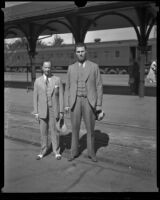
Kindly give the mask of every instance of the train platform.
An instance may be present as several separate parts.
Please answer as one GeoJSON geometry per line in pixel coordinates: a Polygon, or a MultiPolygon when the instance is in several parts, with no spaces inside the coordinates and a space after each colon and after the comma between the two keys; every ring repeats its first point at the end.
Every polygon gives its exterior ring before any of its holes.
{"type": "MultiPolygon", "coordinates": [[[[129,87],[128,82],[129,77],[128,74],[123,75],[111,74],[113,75],[106,74],[102,74],[103,86],[103,90],[104,94],[131,95],[131,92],[129,87]]],[[[5,87],[10,88],[18,88],[25,89],[29,91],[32,89],[31,86],[31,76],[30,72],[28,75],[25,73],[9,72],[5,72],[5,77],[4,75],[5,83],[5,87]]],[[[146,79],[145,78],[145,83],[144,92],[145,96],[151,96],[155,97],[156,95],[156,89],[157,91],[156,83],[151,83],[146,79]]],[[[66,73],[55,73],[55,75],[60,77],[63,83],[63,84],[65,88],[66,77],[66,73]]],[[[42,74],[40,73],[36,73],[36,77],[38,77],[42,74]]]]}
{"type": "MultiPolygon", "coordinates": [[[[104,119],[100,122],[96,122],[95,133],[95,148],[97,157],[100,163],[109,163],[113,165],[119,166],[132,171],[137,170],[140,172],[156,178],[156,166],[157,168],[156,159],[156,97],[148,97],[140,98],[136,96],[114,95],[104,95],[103,100],[103,109],[106,114],[104,119]]],[[[38,146],[40,149],[40,139],[39,126],[32,114],[33,108],[33,91],[27,93],[25,89],[5,88],[5,137],[14,140],[38,146]]],[[[68,129],[67,135],[61,137],[60,141],[61,143],[61,151],[64,158],[68,158],[69,154],[71,141],[71,127],[69,115],[65,115],[65,119],[68,129]]],[[[86,138],[86,130],[83,122],[82,121],[80,133],[80,150],[82,153],[78,159],[76,160],[87,159],[86,138]]]]}
{"type": "MultiPolygon", "coordinates": [[[[39,147],[29,144],[11,140],[5,138],[5,160],[4,165],[5,169],[4,174],[4,184],[2,184],[2,197],[12,196],[16,195],[16,197],[23,195],[23,193],[30,198],[30,192],[33,198],[35,196],[41,197],[44,199],[48,199],[48,194],[54,195],[60,199],[66,198],[71,199],[74,197],[90,197],[93,199],[98,199],[102,196],[104,200],[105,194],[107,199],[111,195],[113,199],[113,193],[109,194],[108,192],[121,192],[118,195],[128,198],[131,196],[133,199],[133,192],[148,192],[147,197],[150,191],[152,196],[158,192],[156,181],[154,176],[149,176],[131,168],[125,168],[121,166],[112,164],[108,162],[102,162],[100,159],[98,163],[92,162],[84,156],[82,156],[71,163],[63,156],[61,160],[56,160],[53,155],[50,154],[38,162],[35,158],[39,147]]],[[[116,197],[117,199],[117,193],[114,193],[116,197]]],[[[1,181],[3,180],[1,176],[1,181]]]]}

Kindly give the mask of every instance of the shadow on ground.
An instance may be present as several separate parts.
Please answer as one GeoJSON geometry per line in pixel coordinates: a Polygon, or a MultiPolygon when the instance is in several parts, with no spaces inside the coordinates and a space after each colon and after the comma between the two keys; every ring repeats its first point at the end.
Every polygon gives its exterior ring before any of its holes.
{"type": "MultiPolygon", "coordinates": [[[[109,136],[105,133],[104,133],[99,130],[95,130],[95,153],[97,152],[99,148],[108,146],[109,140],[109,136]]],[[[70,133],[64,136],[61,136],[60,139],[60,146],[61,152],[60,150],[61,155],[65,150],[70,150],[71,148],[71,138],[72,134],[70,131],[70,133]]],[[[87,133],[83,135],[79,140],[79,151],[80,155],[86,148],[87,150],[87,133]]]]}

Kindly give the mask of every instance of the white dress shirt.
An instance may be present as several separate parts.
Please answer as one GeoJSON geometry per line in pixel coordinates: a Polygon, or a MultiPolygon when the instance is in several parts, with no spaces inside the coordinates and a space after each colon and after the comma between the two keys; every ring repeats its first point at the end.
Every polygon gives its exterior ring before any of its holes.
{"type": "Polygon", "coordinates": [[[83,64],[79,62],[79,64],[78,62],[79,66],[83,66],[81,67],[85,68],[85,62],[83,62],[83,64]]]}
{"type": "MultiPolygon", "coordinates": [[[[43,74],[43,75],[45,82],[47,78],[45,74],[43,74]]],[[[51,78],[52,77],[48,77],[48,81],[50,82],[51,78]]]]}

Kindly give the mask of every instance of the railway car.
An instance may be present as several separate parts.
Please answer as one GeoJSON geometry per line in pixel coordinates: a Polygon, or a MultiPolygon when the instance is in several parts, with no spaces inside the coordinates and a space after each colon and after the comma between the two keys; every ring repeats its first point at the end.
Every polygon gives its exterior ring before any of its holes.
{"type": "MultiPolygon", "coordinates": [[[[88,55],[88,59],[95,62],[99,64],[101,73],[106,74],[124,74],[128,73],[128,67],[130,64],[130,58],[136,58],[138,54],[137,44],[137,40],[124,40],[120,41],[100,42],[90,43],[86,43],[88,55]]],[[[45,60],[50,60],[52,63],[52,70],[60,72],[66,72],[69,65],[75,62],[74,45],[70,44],[68,45],[63,45],[59,47],[49,47],[36,49],[35,64],[37,71],[40,70],[41,63],[45,60]]],[[[22,72],[27,70],[27,66],[30,71],[30,60],[27,51],[28,50],[21,49],[14,51],[9,51],[5,52],[5,71],[11,71],[22,72]]],[[[148,43],[148,51],[146,54],[146,60],[145,64],[147,68],[149,65],[153,60],[156,60],[156,39],[150,39],[148,43]]]]}

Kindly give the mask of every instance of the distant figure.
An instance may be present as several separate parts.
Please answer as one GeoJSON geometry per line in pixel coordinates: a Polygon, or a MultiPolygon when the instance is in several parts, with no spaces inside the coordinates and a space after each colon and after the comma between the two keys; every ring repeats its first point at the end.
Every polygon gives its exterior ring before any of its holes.
{"type": "Polygon", "coordinates": [[[62,83],[59,77],[51,75],[51,62],[47,61],[46,60],[43,64],[42,68],[43,72],[43,75],[36,79],[34,85],[34,92],[33,96],[34,102],[34,109],[33,114],[34,114],[37,121],[39,122],[41,135],[41,150],[37,157],[37,161],[41,159],[47,154],[48,150],[48,137],[49,125],[51,130],[51,134],[52,148],[56,159],[60,160],[61,158],[59,144],[59,134],[56,127],[56,119],[58,118],[62,118],[63,116],[63,88],[62,83]]]}
{"type": "Polygon", "coordinates": [[[77,62],[69,66],[67,76],[65,94],[65,110],[68,112],[70,108],[71,113],[72,135],[71,154],[68,161],[72,161],[79,155],[79,151],[78,146],[80,126],[82,118],[83,116],[84,121],[87,131],[87,140],[88,156],[93,162],[97,162],[97,160],[94,147],[95,139],[94,126],[95,128],[96,113],[102,113],[102,117],[103,119],[102,104],[103,91],[102,80],[98,64],[87,60],[86,55],[87,51],[86,47],[84,43],[77,43],[75,46],[75,51],[77,58],[77,62]]]}
{"type": "Polygon", "coordinates": [[[147,75],[146,79],[149,80],[150,83],[152,83],[156,82],[157,70],[157,66],[156,61],[153,61],[151,64],[148,75],[147,75]]]}
{"type": "Polygon", "coordinates": [[[131,94],[136,95],[138,95],[139,91],[140,75],[139,66],[138,62],[134,60],[133,62],[129,67],[129,84],[131,92],[131,94]]]}

